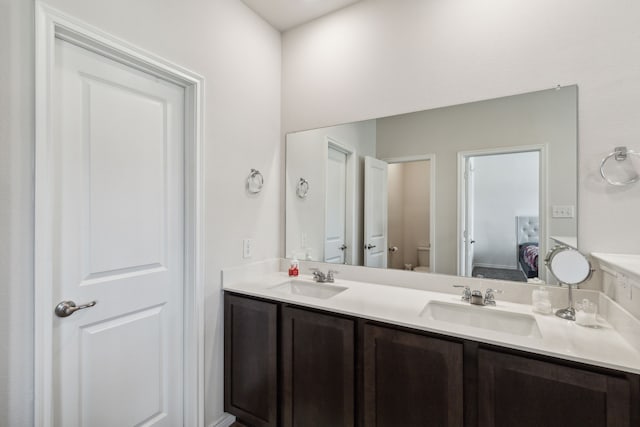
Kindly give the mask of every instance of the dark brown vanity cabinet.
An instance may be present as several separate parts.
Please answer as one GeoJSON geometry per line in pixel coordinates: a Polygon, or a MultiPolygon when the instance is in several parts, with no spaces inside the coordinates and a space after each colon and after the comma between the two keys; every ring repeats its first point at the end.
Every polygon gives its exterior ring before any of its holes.
{"type": "Polygon", "coordinates": [[[621,373],[618,375],[581,369],[480,348],[478,355],[478,426],[483,427],[628,427],[640,427],[638,393],[638,377],[621,373]]]}
{"type": "Polygon", "coordinates": [[[463,427],[640,427],[640,376],[470,341],[264,300],[225,293],[225,410],[249,427],[408,427],[412,426],[463,427]]]}
{"type": "Polygon", "coordinates": [[[364,328],[363,374],[364,388],[364,425],[374,427],[419,427],[428,426],[463,427],[463,344],[374,325],[366,324],[364,328]]]}
{"type": "Polygon", "coordinates": [[[235,415],[244,422],[254,427],[278,427],[278,350],[277,346],[278,328],[278,304],[227,294],[225,298],[224,330],[225,354],[225,388],[224,405],[225,411],[235,415]]]}
{"type": "Polygon", "coordinates": [[[355,395],[355,352],[354,346],[355,320],[299,309],[283,305],[281,330],[282,342],[282,426],[287,427],[309,427],[318,426],[353,427],[355,423],[354,401],[355,395]]]}

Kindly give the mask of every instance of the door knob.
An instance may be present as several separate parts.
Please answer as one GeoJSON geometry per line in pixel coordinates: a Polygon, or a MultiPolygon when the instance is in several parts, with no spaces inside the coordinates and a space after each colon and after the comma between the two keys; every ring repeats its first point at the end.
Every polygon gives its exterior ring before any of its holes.
{"type": "Polygon", "coordinates": [[[365,249],[369,250],[376,247],[376,245],[368,244],[365,247],[365,249]]]}
{"type": "Polygon", "coordinates": [[[89,302],[89,303],[78,306],[76,306],[75,302],[71,301],[61,301],[55,308],[54,313],[59,317],[68,317],[76,311],[92,307],[96,305],[96,301],[89,302]]]}
{"type": "Polygon", "coordinates": [[[345,244],[342,245],[338,248],[343,251],[347,248],[347,245],[345,244]]]}

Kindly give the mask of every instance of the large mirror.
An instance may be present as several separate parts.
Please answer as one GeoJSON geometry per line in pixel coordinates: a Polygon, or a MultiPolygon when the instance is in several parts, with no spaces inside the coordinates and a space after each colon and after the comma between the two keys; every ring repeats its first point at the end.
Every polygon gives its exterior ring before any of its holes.
{"type": "Polygon", "coordinates": [[[541,254],[557,243],[577,247],[577,85],[535,92],[292,133],[286,139],[286,257],[327,262],[519,281],[547,281],[541,254]]]}

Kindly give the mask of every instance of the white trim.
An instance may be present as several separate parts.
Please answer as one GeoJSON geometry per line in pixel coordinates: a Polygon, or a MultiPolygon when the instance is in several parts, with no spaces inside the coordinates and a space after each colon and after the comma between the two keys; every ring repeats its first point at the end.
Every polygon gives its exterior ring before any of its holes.
{"type": "MultiPolygon", "coordinates": [[[[357,244],[357,231],[356,222],[357,218],[356,199],[356,165],[357,154],[354,149],[343,144],[333,137],[329,136],[325,136],[327,154],[324,155],[327,159],[329,146],[343,153],[347,156],[346,165],[346,221],[345,219],[346,228],[345,233],[347,241],[347,251],[344,258],[344,263],[348,264],[352,264],[357,261],[356,255],[360,245],[357,244]]],[[[326,237],[326,221],[327,215],[325,211],[325,239],[326,237]]],[[[325,177],[328,181],[327,173],[325,169],[325,177]]],[[[325,255],[323,249],[323,260],[325,255]]]]}
{"type": "MultiPolygon", "coordinates": [[[[465,163],[465,158],[487,155],[506,154],[539,151],[539,219],[540,223],[539,244],[539,253],[545,254],[547,249],[548,233],[547,209],[548,201],[548,153],[549,149],[548,144],[535,144],[527,145],[491,148],[457,152],[457,198],[458,202],[457,215],[457,232],[456,239],[457,257],[458,261],[457,266],[457,275],[461,275],[465,261],[461,246],[462,246],[464,227],[464,218],[466,207],[466,203],[464,183],[465,163]]],[[[539,269],[539,276],[542,281],[546,279],[545,269],[539,269]]]]}
{"type": "Polygon", "coordinates": [[[210,424],[209,423],[209,427],[229,427],[236,421],[236,417],[230,414],[226,413],[224,415],[217,420],[210,424]]]}
{"type": "Polygon", "coordinates": [[[57,37],[178,85],[185,89],[185,283],[184,306],[184,426],[204,426],[204,308],[203,271],[204,201],[203,156],[204,78],[197,74],[54,9],[42,2],[36,1],[36,42],[35,73],[36,77],[35,208],[35,248],[34,271],[35,293],[34,424],[38,427],[50,427],[53,419],[52,364],[52,306],[51,276],[52,226],[49,216],[51,160],[52,88],[54,42],[57,37]]]}
{"type": "Polygon", "coordinates": [[[430,211],[430,229],[429,233],[430,239],[430,273],[437,273],[436,266],[436,242],[437,240],[435,235],[436,229],[436,153],[430,153],[428,154],[405,156],[382,159],[390,164],[399,163],[404,163],[418,161],[430,161],[430,211]]]}

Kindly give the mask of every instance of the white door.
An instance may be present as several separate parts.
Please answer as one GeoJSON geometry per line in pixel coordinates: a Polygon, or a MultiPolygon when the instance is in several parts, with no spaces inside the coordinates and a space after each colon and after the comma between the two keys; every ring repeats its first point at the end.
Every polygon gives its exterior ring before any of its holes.
{"type": "Polygon", "coordinates": [[[95,301],[96,305],[64,317],[53,316],[53,425],[61,427],[90,426],[178,426],[183,424],[183,339],[184,167],[184,90],[180,87],[56,38],[53,104],[54,155],[51,216],[53,229],[52,290],[54,301],[72,301],[79,305],[95,301]]]}
{"type": "Polygon", "coordinates": [[[387,171],[388,165],[386,162],[367,156],[365,159],[365,188],[364,211],[364,266],[387,268],[388,241],[388,217],[387,213],[388,209],[388,192],[387,171]]]}
{"type": "Polygon", "coordinates": [[[471,277],[473,271],[474,249],[474,178],[473,157],[467,157],[465,163],[465,170],[464,174],[465,182],[465,203],[466,209],[465,213],[464,236],[463,235],[464,241],[465,261],[464,266],[465,270],[462,275],[471,277]]]}
{"type": "Polygon", "coordinates": [[[344,263],[346,246],[345,242],[346,228],[346,182],[347,154],[329,146],[328,150],[327,173],[326,202],[325,240],[324,261],[331,263],[344,263]]]}

